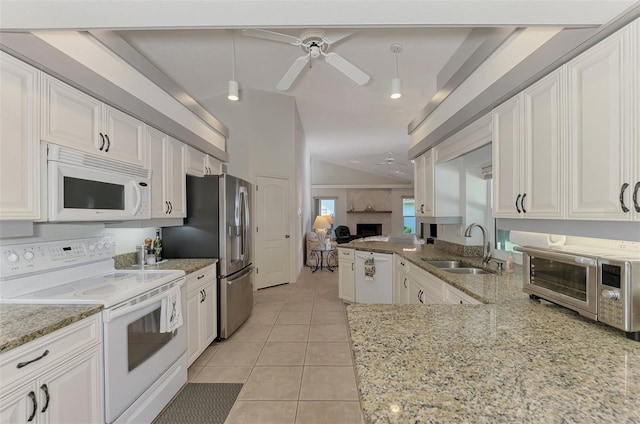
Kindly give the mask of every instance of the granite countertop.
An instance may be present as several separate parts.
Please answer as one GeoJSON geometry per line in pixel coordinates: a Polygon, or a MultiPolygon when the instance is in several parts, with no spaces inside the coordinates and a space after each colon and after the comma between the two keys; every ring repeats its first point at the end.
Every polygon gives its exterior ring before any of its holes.
{"type": "Polygon", "coordinates": [[[103,305],[62,305],[6,304],[0,303],[0,354],[20,346],[28,342],[50,333],[103,310],[103,305]]]}
{"type": "MultiPolygon", "coordinates": [[[[0,353],[11,350],[37,338],[53,332],[72,323],[99,312],[103,309],[103,305],[54,305],[32,304],[12,304],[0,303],[0,353]]],[[[145,270],[183,270],[187,274],[191,273],[210,265],[214,264],[219,260],[212,258],[207,259],[170,259],[160,264],[145,266],[145,270]]],[[[115,257],[116,269],[141,269],[135,266],[135,253],[122,255],[115,257]]]]}
{"type": "Polygon", "coordinates": [[[437,251],[431,246],[417,246],[417,251],[403,250],[414,246],[370,242],[340,245],[361,250],[400,254],[408,260],[485,303],[481,305],[348,305],[347,313],[361,405],[367,423],[478,422],[617,422],[640,423],[640,343],[627,339],[621,331],[581,317],[572,311],[546,302],[532,302],[522,290],[522,268],[517,265],[515,274],[458,275],[446,273],[425,263],[422,259],[457,259],[481,265],[480,258],[461,257],[437,251]]]}
{"type": "MultiPolygon", "coordinates": [[[[217,263],[219,259],[211,258],[207,258],[203,259],[168,259],[158,264],[148,265],[144,265],[144,270],[181,270],[185,271],[185,274],[190,274],[210,265],[217,263]]],[[[121,269],[140,269],[140,267],[135,265],[135,261],[132,263],[122,263],[116,262],[116,268],[121,269]]]]}

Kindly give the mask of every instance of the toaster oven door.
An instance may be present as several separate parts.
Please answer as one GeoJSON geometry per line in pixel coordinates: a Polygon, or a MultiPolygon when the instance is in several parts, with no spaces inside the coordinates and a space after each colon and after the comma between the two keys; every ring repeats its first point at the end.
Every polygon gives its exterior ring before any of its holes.
{"type": "Polygon", "coordinates": [[[570,308],[591,319],[597,319],[597,262],[595,258],[579,256],[563,253],[532,251],[524,251],[524,291],[554,303],[570,308]]]}

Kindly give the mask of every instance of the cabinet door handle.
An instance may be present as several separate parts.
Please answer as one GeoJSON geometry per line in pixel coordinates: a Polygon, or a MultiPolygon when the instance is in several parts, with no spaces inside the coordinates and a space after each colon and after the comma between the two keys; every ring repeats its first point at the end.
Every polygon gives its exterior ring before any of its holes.
{"type": "Polygon", "coordinates": [[[50,397],[47,385],[45,384],[44,384],[39,388],[43,391],[45,395],[45,404],[42,410],[41,409],[41,413],[44,413],[47,409],[49,404],[50,398],[50,397]]]}
{"type": "Polygon", "coordinates": [[[354,263],[351,263],[351,266],[353,272],[354,270],[354,263]]]}
{"type": "Polygon", "coordinates": [[[420,211],[422,213],[424,213],[424,204],[421,204],[420,211]]]}
{"type": "Polygon", "coordinates": [[[204,290],[201,290],[200,292],[201,298],[200,303],[204,302],[204,290]]]}
{"type": "Polygon", "coordinates": [[[522,196],[521,203],[521,208],[523,213],[527,213],[526,208],[525,210],[524,202],[527,194],[525,192],[522,196]]]}
{"type": "Polygon", "coordinates": [[[521,213],[521,211],[518,204],[521,197],[521,194],[518,194],[518,195],[515,202],[515,206],[518,213],[521,213]]]}
{"type": "Polygon", "coordinates": [[[165,214],[168,214],[169,212],[169,202],[167,201],[165,201],[165,214]]]}
{"type": "Polygon", "coordinates": [[[170,208],[168,213],[171,214],[172,212],[173,206],[172,208],[172,203],[171,201],[167,202],[169,203],[169,206],[170,208]]]}
{"type": "Polygon", "coordinates": [[[203,301],[206,300],[207,296],[206,290],[203,290],[203,293],[204,297],[203,301]]]}
{"type": "Polygon", "coordinates": [[[23,362],[21,362],[17,364],[17,368],[19,369],[28,365],[41,359],[45,357],[49,354],[49,350],[45,350],[42,355],[36,358],[29,361],[23,362]]]}
{"type": "Polygon", "coordinates": [[[626,213],[627,212],[629,212],[629,210],[626,206],[624,202],[624,194],[629,185],[628,183],[624,183],[621,188],[619,198],[620,203],[622,211],[626,213]]]}
{"type": "Polygon", "coordinates": [[[37,403],[35,393],[32,391],[31,390],[28,394],[28,396],[31,400],[33,405],[32,413],[31,414],[27,420],[29,422],[31,422],[34,418],[37,411],[37,403]]]}
{"type": "Polygon", "coordinates": [[[105,134],[104,137],[106,138],[107,144],[105,150],[105,152],[108,152],[110,148],[110,140],[107,134],[105,134]]]}
{"type": "Polygon", "coordinates": [[[403,284],[405,288],[409,288],[407,286],[407,278],[405,278],[403,284]]]}
{"type": "Polygon", "coordinates": [[[102,151],[105,145],[105,139],[103,134],[101,133],[99,133],[99,135],[101,139],[101,144],[99,148],[100,151],[102,151]]]}
{"type": "Polygon", "coordinates": [[[197,277],[197,279],[201,279],[204,278],[205,274],[201,274],[203,275],[197,277]]]}
{"type": "Polygon", "coordinates": [[[640,205],[638,202],[638,193],[640,190],[640,181],[635,184],[633,195],[633,199],[634,207],[636,212],[640,213],[640,205]]]}

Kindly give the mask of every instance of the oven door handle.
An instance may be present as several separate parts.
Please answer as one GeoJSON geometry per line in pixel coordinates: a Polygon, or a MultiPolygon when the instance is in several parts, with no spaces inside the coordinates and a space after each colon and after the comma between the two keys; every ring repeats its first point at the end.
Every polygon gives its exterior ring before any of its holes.
{"type": "Polygon", "coordinates": [[[597,266],[597,259],[578,255],[564,253],[542,249],[536,249],[536,248],[516,246],[514,250],[529,254],[529,255],[544,258],[560,260],[566,263],[576,263],[587,266],[593,267],[597,266]]]}
{"type": "MultiPolygon", "coordinates": [[[[103,322],[110,322],[121,316],[125,315],[129,313],[133,310],[139,310],[158,302],[161,302],[165,295],[160,295],[154,296],[142,302],[136,303],[131,305],[128,301],[120,305],[110,309],[105,309],[103,313],[103,322]]],[[[184,276],[176,284],[180,287],[184,286],[185,280],[184,276]]]]}

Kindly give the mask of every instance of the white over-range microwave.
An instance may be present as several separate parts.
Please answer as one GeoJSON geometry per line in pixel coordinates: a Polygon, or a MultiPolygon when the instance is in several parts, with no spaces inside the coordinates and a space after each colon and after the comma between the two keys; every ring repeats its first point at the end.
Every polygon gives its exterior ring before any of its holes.
{"type": "Polygon", "coordinates": [[[150,205],[151,199],[150,182],[151,172],[143,167],[84,153],[76,150],[49,144],[47,155],[48,198],[48,219],[52,222],[77,221],[116,221],[150,219],[150,205]]]}

